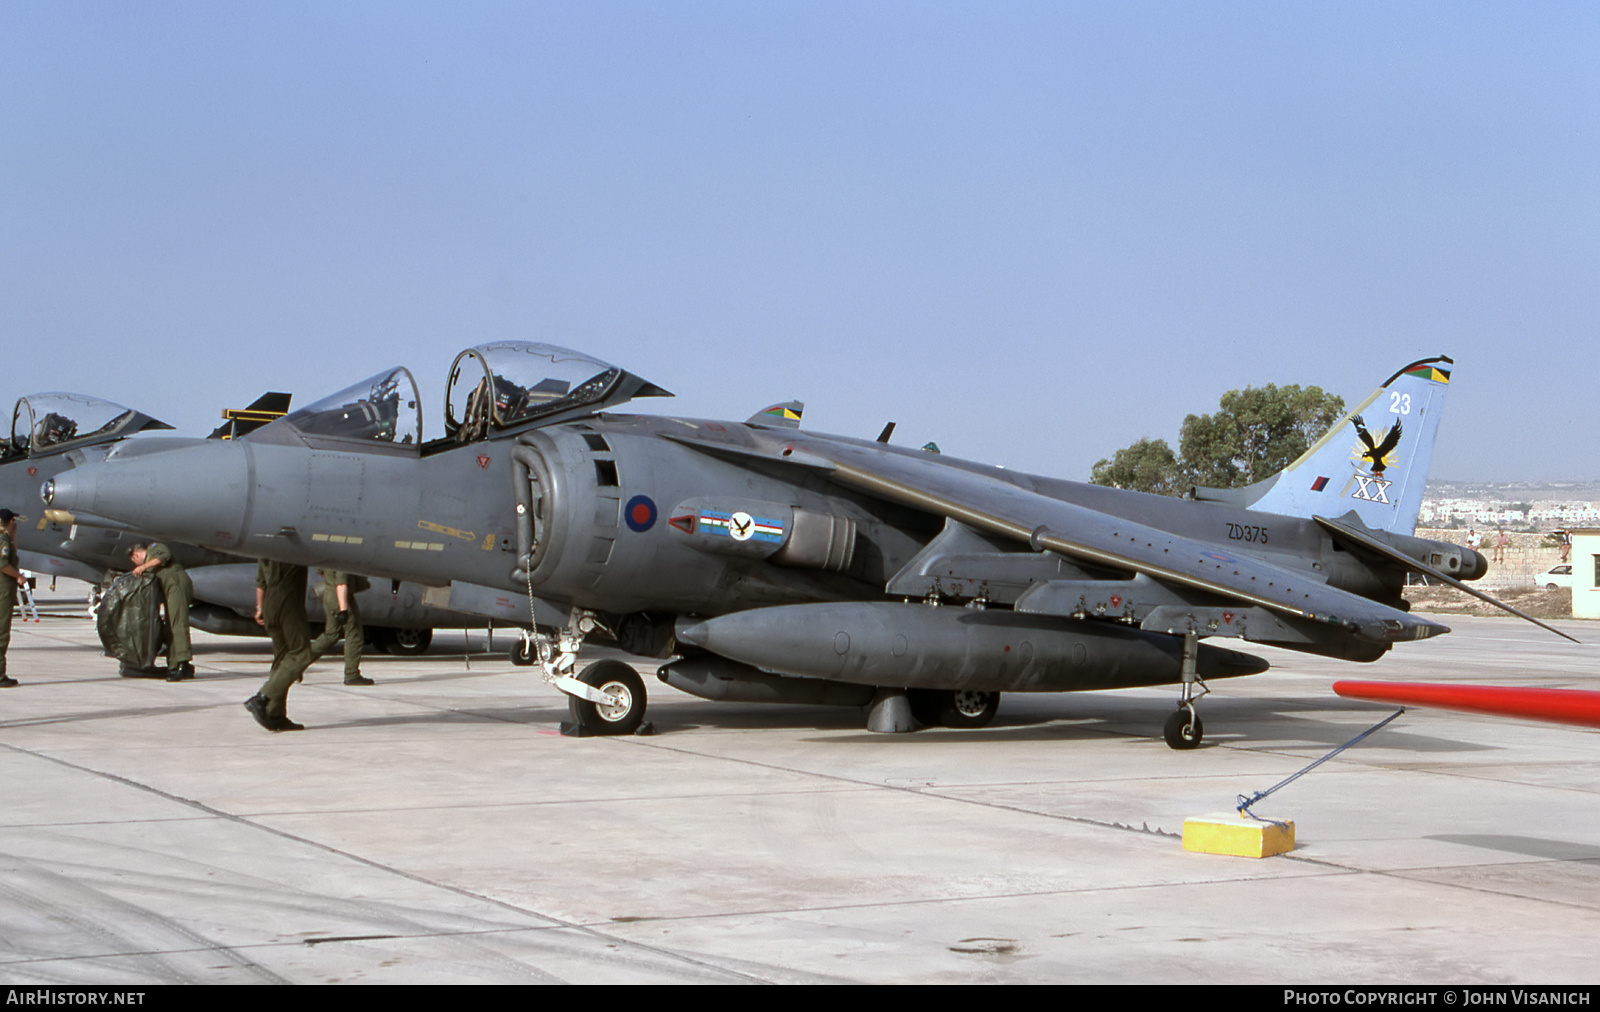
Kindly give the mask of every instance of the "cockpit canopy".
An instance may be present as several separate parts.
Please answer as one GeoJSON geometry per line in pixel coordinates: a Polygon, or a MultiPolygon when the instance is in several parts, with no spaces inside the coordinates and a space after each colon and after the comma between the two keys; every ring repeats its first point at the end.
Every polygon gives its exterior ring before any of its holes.
{"type": "MultiPolygon", "coordinates": [[[[641,396],[671,396],[668,392],[617,367],[585,355],[551,345],[511,341],[486,344],[459,353],[448,375],[445,408],[446,431],[438,443],[470,442],[533,423],[581,416],[641,396]]],[[[422,446],[422,416],[416,383],[407,368],[392,368],[312,404],[244,437],[257,442],[296,442],[416,448],[422,446]]]]}
{"type": "Polygon", "coordinates": [[[10,438],[0,449],[4,457],[37,455],[56,452],[76,446],[108,441],[151,429],[172,429],[170,425],[119,404],[86,395],[58,392],[32,394],[19,398],[14,407],[10,438]]]}
{"type": "Polygon", "coordinates": [[[531,422],[587,413],[640,396],[671,396],[666,391],[619,368],[589,356],[552,345],[524,342],[495,342],[461,352],[451,366],[445,405],[446,434],[463,443],[484,438],[489,434],[531,422]]]}
{"type": "Polygon", "coordinates": [[[420,445],[422,429],[421,405],[415,381],[408,369],[400,367],[386,370],[293,412],[259,431],[263,432],[282,426],[292,428],[305,436],[397,445],[420,445]]]}

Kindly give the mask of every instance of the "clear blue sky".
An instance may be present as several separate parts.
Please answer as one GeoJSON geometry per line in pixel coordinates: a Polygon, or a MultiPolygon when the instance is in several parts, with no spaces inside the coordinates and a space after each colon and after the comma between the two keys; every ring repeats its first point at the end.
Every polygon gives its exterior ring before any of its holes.
{"type": "Polygon", "coordinates": [[[1355,400],[1409,360],[1443,352],[1458,360],[1433,475],[1486,480],[1600,478],[1596,409],[1600,364],[1600,6],[1592,3],[460,3],[11,2],[0,5],[0,401],[38,390],[75,389],[132,404],[198,434],[269,387],[312,400],[390,364],[408,364],[424,385],[427,430],[437,435],[444,373],[458,349],[492,339],[523,338],[571,345],[634,370],[680,395],[648,409],[738,419],[776,400],[805,399],[809,428],[869,436],[895,418],[898,440],[1072,479],[1138,436],[1174,437],[1184,414],[1214,410],[1221,391],[1265,382],[1317,384],[1355,400]]]}

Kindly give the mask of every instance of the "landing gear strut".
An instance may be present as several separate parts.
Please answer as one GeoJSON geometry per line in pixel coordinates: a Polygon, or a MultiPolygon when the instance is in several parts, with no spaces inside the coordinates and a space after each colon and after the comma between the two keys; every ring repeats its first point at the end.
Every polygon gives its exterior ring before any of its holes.
{"type": "Polygon", "coordinates": [[[570,714],[580,734],[603,735],[623,735],[635,733],[642,725],[647,702],[646,692],[642,681],[630,665],[616,660],[605,660],[592,663],[573,676],[579,652],[587,634],[602,626],[594,612],[574,608],[566,626],[552,638],[535,630],[511,653],[513,661],[520,664],[519,653],[530,665],[536,659],[547,681],[568,696],[570,714]]]}
{"type": "Polygon", "coordinates": [[[1197,633],[1192,629],[1184,633],[1181,666],[1182,687],[1178,708],[1165,722],[1163,732],[1166,743],[1174,750],[1188,750],[1198,747],[1203,737],[1203,724],[1195,709],[1196,700],[1209,691],[1198,675],[1197,666],[1199,638],[1197,633]]]}

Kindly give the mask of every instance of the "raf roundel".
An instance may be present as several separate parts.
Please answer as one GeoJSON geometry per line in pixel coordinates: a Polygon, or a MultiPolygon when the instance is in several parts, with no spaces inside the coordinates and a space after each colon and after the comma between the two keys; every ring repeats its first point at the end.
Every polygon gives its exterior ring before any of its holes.
{"type": "Polygon", "coordinates": [[[656,521],[658,513],[656,505],[648,496],[638,495],[627,501],[624,510],[624,520],[630,530],[640,533],[650,530],[656,521]]]}

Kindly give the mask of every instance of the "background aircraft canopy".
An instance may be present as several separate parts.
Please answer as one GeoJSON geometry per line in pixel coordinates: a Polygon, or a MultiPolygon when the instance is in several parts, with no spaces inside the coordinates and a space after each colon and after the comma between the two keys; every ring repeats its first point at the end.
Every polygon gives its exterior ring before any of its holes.
{"type": "Polygon", "coordinates": [[[420,445],[422,425],[420,403],[414,378],[407,369],[400,367],[386,370],[290,414],[246,437],[263,441],[275,441],[267,434],[287,427],[315,442],[324,438],[412,446],[420,445]]]}
{"type": "Polygon", "coordinates": [[[170,425],[119,404],[86,395],[60,392],[50,392],[21,396],[14,407],[10,439],[4,448],[6,456],[23,456],[53,452],[75,445],[118,438],[149,429],[172,429],[170,425]]]}
{"type": "Polygon", "coordinates": [[[605,362],[577,352],[547,344],[509,341],[481,345],[461,352],[452,365],[447,386],[445,413],[447,433],[464,442],[485,437],[490,431],[563,415],[585,413],[639,396],[671,396],[667,391],[605,362]]]}

